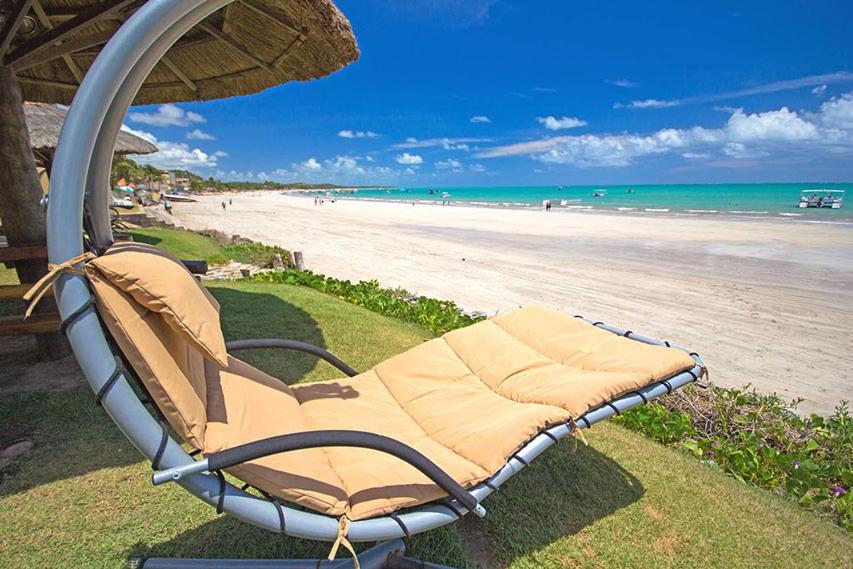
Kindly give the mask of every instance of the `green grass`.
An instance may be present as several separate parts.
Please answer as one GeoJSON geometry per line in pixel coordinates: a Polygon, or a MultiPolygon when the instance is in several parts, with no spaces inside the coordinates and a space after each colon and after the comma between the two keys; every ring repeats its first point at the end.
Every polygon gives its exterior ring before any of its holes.
{"type": "Polygon", "coordinates": [[[222,247],[214,239],[188,231],[154,228],[141,228],[128,231],[136,242],[147,243],[168,250],[181,259],[190,260],[205,260],[213,258],[222,258],[226,256],[222,247]]]}
{"type": "MultiPolygon", "coordinates": [[[[791,503],[716,472],[679,450],[667,448],[615,425],[603,424],[589,432],[591,446],[574,451],[571,441],[552,448],[485,503],[489,513],[484,521],[466,520],[463,533],[455,525],[413,538],[409,546],[413,555],[454,566],[475,567],[464,551],[465,540],[475,541],[501,565],[520,568],[601,567],[843,567],[853,565],[853,543],[846,533],[791,503]]],[[[97,406],[89,389],[81,388],[69,392],[24,394],[0,400],[0,437],[24,436],[36,442],[34,450],[7,472],[0,486],[0,567],[116,567],[129,556],[272,557],[325,555],[329,545],[279,537],[221,515],[173,485],[152,488],[149,467],[97,406]]],[[[211,287],[221,304],[227,339],[268,336],[289,337],[323,345],[360,370],[431,337],[416,325],[394,320],[306,288],[286,285],[236,282],[211,287]]],[[[319,380],[341,375],[327,365],[296,353],[245,353],[246,359],[289,382],[319,380]]]]}

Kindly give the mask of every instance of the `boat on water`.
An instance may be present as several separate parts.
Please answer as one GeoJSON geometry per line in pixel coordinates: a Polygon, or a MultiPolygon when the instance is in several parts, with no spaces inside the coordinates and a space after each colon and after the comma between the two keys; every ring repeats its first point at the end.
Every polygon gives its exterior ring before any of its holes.
{"type": "Polygon", "coordinates": [[[845,191],[836,189],[806,189],[801,192],[801,197],[798,206],[800,208],[826,208],[837,209],[842,208],[845,191]]]}
{"type": "Polygon", "coordinates": [[[607,190],[603,189],[598,189],[593,192],[593,197],[606,197],[608,194],[607,190]]]}

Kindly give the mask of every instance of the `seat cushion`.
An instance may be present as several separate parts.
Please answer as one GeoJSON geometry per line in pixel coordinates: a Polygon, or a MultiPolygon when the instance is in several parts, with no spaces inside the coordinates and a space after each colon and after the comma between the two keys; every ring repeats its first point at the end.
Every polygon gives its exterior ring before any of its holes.
{"type": "MultiPolygon", "coordinates": [[[[467,327],[415,347],[355,377],[289,387],[234,358],[226,370],[217,370],[208,377],[208,425],[205,452],[213,452],[264,437],[303,431],[335,429],[358,430],[389,436],[419,450],[467,488],[495,474],[515,452],[543,429],[578,417],[604,402],[695,366],[692,357],[679,350],[647,345],[606,332],[576,318],[542,308],[530,307],[467,327]]],[[[270,456],[229,471],[264,491],[329,515],[347,514],[351,519],[364,519],[435,500],[445,494],[414,467],[378,451],[354,448],[334,447],[270,456]]]]}
{"type": "Polygon", "coordinates": [[[124,292],[128,294],[140,305],[151,311],[159,314],[177,333],[181,334],[207,357],[223,366],[227,365],[227,353],[219,322],[219,305],[178,259],[165,251],[142,243],[127,242],[115,244],[104,254],[91,261],[88,266],[98,271],[100,275],[124,292]]]}

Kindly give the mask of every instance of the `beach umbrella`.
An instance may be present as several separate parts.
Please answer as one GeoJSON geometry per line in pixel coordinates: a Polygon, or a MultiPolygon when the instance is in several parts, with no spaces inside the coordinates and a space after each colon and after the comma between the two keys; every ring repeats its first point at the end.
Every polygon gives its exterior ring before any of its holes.
{"type": "MultiPolygon", "coordinates": [[[[38,166],[44,167],[48,172],[52,164],[54,154],[66,113],[65,109],[53,104],[25,102],[24,111],[31,147],[38,166]]],[[[158,151],[156,146],[143,138],[122,130],[117,137],[114,153],[122,155],[141,155],[150,154],[158,151]]]]}
{"type": "MultiPolygon", "coordinates": [[[[70,104],[85,73],[103,47],[125,20],[146,2],[142,0],[3,0],[0,4],[0,173],[0,218],[9,245],[44,244],[46,235],[44,210],[40,202],[39,182],[26,124],[23,101],[70,104]]],[[[254,93],[295,79],[301,81],[323,77],[349,64],[360,55],[350,24],[330,0],[235,0],[209,16],[181,38],[155,66],[135,98],[135,104],[206,100],[254,93]]],[[[45,270],[45,262],[17,261],[15,267],[22,282],[34,282],[45,270]]],[[[181,0],[149,0],[153,2],[179,2],[181,0]]]]}

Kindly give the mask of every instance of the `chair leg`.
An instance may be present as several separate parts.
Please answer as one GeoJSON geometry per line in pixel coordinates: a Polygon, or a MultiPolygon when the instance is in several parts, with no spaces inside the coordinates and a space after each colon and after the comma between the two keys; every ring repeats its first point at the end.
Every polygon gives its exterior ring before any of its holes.
{"type": "Polygon", "coordinates": [[[394,552],[387,559],[383,569],[454,569],[443,565],[434,564],[406,557],[403,552],[394,552]]]}
{"type": "MultiPolygon", "coordinates": [[[[269,559],[263,560],[241,559],[181,559],[159,558],[133,558],[128,561],[128,569],[349,569],[353,567],[353,561],[344,557],[333,561],[324,560],[277,560],[269,559]]],[[[390,567],[404,569],[410,567],[422,567],[431,569],[439,567],[435,565],[417,565],[391,566],[387,564],[392,558],[402,557],[405,552],[405,546],[402,540],[398,539],[379,543],[358,555],[360,567],[364,569],[384,569],[390,567]]]]}

